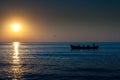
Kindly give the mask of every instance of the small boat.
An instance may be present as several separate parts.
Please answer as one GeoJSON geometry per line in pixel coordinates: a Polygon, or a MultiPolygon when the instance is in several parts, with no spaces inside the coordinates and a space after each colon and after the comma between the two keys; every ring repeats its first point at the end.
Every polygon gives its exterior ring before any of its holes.
{"type": "Polygon", "coordinates": [[[73,49],[79,50],[83,50],[81,49],[85,50],[83,49],[87,50],[91,49],[95,50],[99,48],[99,46],[94,44],[92,46],[88,45],[84,46],[78,46],[70,45],[71,47],[71,49],[75,50],[73,49]]]}

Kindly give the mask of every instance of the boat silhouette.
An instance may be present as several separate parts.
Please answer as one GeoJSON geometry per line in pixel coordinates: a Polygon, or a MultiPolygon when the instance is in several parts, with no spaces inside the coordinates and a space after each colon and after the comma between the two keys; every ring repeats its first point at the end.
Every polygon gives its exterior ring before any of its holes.
{"type": "Polygon", "coordinates": [[[94,49],[94,50],[99,48],[99,46],[94,44],[92,46],[90,45],[82,46],[78,46],[70,45],[72,50],[73,49],[79,50],[84,49],[89,50],[90,49],[94,49]]]}

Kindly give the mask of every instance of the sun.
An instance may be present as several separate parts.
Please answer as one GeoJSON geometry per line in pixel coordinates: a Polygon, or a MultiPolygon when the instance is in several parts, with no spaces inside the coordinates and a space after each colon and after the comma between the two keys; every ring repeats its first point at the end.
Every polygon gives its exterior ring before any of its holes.
{"type": "Polygon", "coordinates": [[[13,23],[12,28],[14,31],[19,31],[20,29],[20,24],[14,24],[13,23]]]}

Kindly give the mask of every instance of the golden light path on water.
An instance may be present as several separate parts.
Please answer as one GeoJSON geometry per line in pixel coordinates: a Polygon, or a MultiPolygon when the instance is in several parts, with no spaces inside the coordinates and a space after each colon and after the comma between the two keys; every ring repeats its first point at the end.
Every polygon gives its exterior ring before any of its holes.
{"type": "Polygon", "coordinates": [[[11,73],[12,80],[16,80],[21,79],[22,72],[23,72],[21,63],[19,49],[20,43],[18,42],[13,42],[14,50],[14,52],[12,56],[12,62],[11,71],[12,75],[11,73]]]}

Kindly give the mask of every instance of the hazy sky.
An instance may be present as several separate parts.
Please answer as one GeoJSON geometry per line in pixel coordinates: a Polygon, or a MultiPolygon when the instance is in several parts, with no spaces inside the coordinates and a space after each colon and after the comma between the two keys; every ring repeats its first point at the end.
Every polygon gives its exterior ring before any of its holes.
{"type": "Polygon", "coordinates": [[[12,41],[31,42],[43,42],[60,41],[58,42],[65,41],[69,42],[71,41],[73,42],[78,41],[83,42],[89,41],[87,42],[96,41],[120,41],[120,0],[0,0],[0,42],[12,41]],[[21,32],[17,33],[10,31],[10,24],[14,23],[15,22],[21,24],[21,28],[22,28],[21,32]]]}

